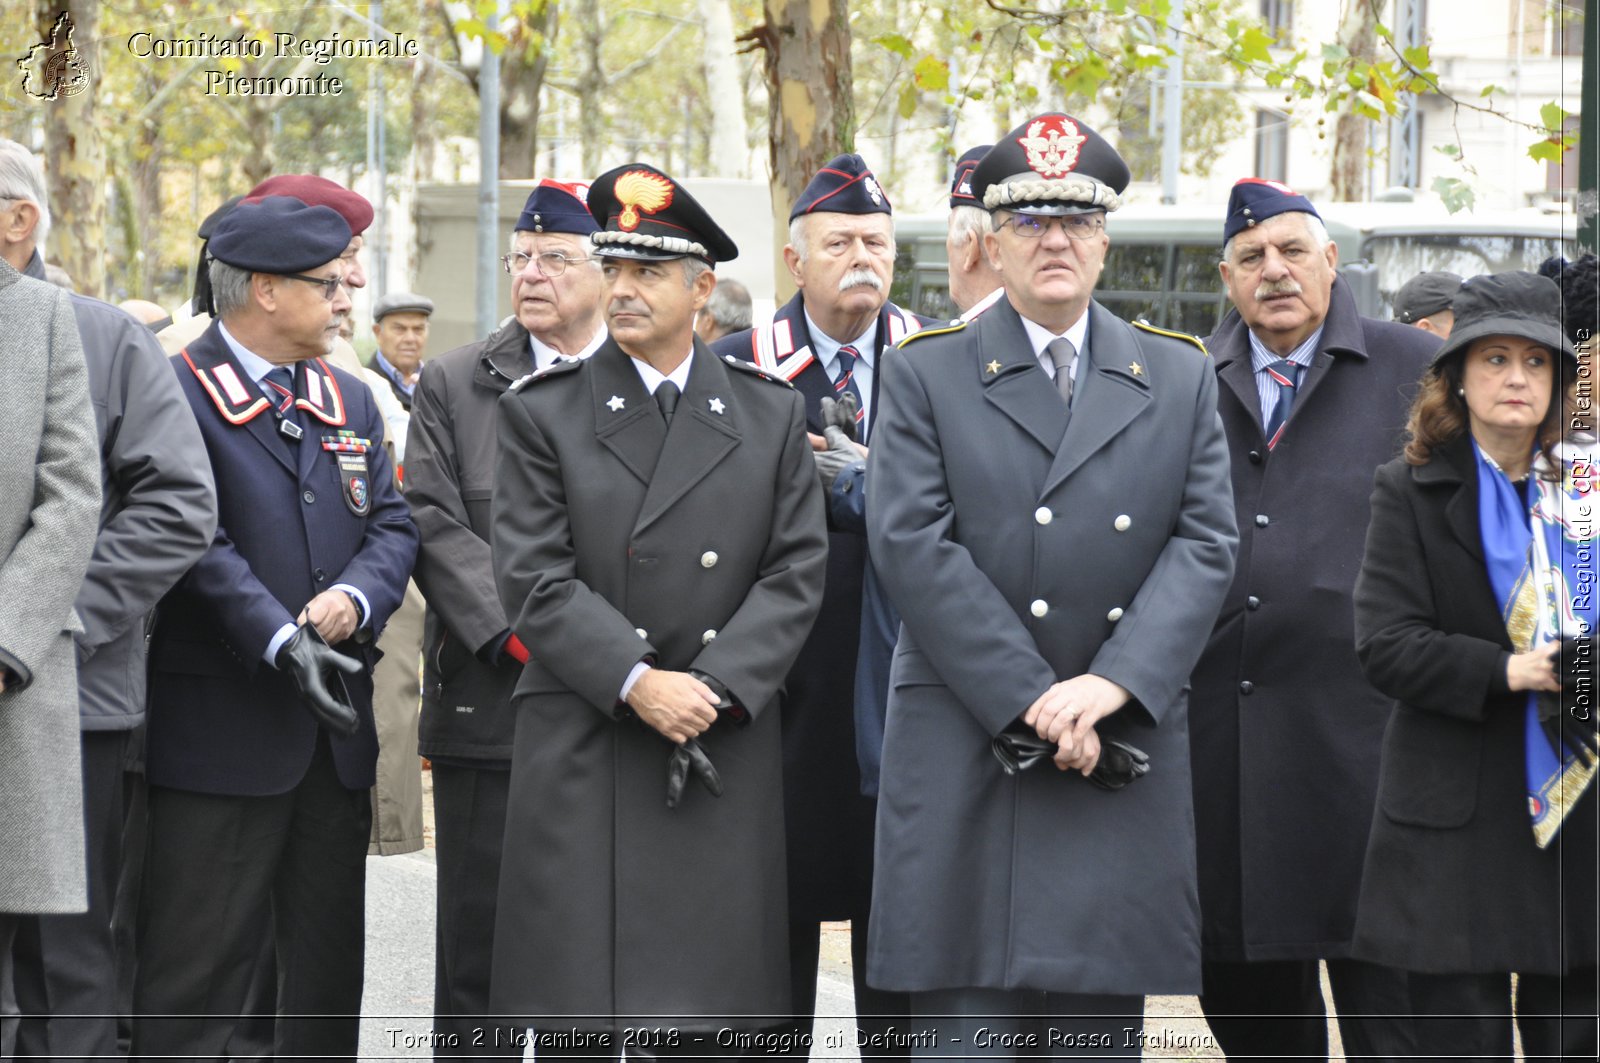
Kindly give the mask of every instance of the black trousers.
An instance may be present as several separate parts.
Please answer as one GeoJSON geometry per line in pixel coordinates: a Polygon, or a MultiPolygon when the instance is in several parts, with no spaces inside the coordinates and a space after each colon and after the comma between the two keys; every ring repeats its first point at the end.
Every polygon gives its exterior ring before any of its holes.
{"type": "Polygon", "coordinates": [[[915,1059],[974,1060],[1036,1058],[1081,1060],[1142,1057],[1143,996],[1100,994],[1068,994],[1021,989],[1013,990],[967,988],[911,993],[910,1043],[894,1050],[915,1059]]]}
{"type": "MultiPolygon", "coordinates": [[[[1263,1059],[1327,1059],[1328,1048],[1326,1011],[1316,959],[1237,963],[1208,961],[1203,964],[1203,991],[1199,1002],[1220,1048],[1227,1056],[1263,1059]]],[[[1353,959],[1326,960],[1344,1051],[1350,1057],[1377,1054],[1379,1044],[1402,1045],[1408,1042],[1410,1006],[1405,972],[1353,959]]]]}
{"type": "Polygon", "coordinates": [[[435,1032],[455,1036],[434,1043],[457,1046],[437,1049],[435,1054],[492,1058],[521,1058],[514,1039],[504,1034],[510,1028],[500,1024],[501,1036],[497,1037],[488,1013],[497,898],[509,792],[510,770],[459,766],[434,760],[432,769],[436,840],[437,878],[435,1032]]]}
{"type": "MultiPolygon", "coordinates": [[[[863,1058],[878,1058],[905,1055],[905,1048],[886,1047],[886,1032],[896,1028],[903,1029],[910,1012],[910,1000],[906,993],[881,990],[868,986],[866,979],[866,956],[869,926],[869,911],[865,908],[853,914],[851,921],[851,951],[856,1023],[854,1035],[863,1058]]],[[[818,970],[820,955],[821,925],[815,922],[791,922],[789,936],[793,1012],[792,1021],[777,1028],[792,1035],[786,1055],[804,1057],[809,1055],[808,1043],[814,1027],[818,970]]]]}
{"type": "MultiPolygon", "coordinates": [[[[1388,1060],[1512,1060],[1513,1052],[1511,975],[1507,974],[1413,974],[1409,974],[1413,1012],[1413,1043],[1380,1043],[1376,1056],[1388,1060]]],[[[1518,975],[1515,998],[1515,1024],[1522,1037],[1523,1057],[1529,1061],[1544,1059],[1597,1059],[1597,1025],[1600,1021],[1595,966],[1560,975],[1518,975]]]]}
{"type": "Polygon", "coordinates": [[[80,914],[19,917],[11,953],[16,1001],[21,1014],[16,1031],[16,1053],[20,1056],[75,1058],[109,1058],[117,1055],[117,960],[111,920],[122,859],[125,758],[130,731],[87,731],[80,736],[87,863],[88,911],[80,914]]]}
{"type": "Polygon", "coordinates": [[[258,966],[262,939],[270,935],[276,943],[278,973],[275,1053],[319,1059],[354,1058],[358,1047],[363,970],[365,861],[371,814],[369,792],[346,790],[338,780],[325,735],[319,735],[316,752],[303,780],[288,793],[266,797],[219,796],[151,786],[148,798],[148,845],[136,947],[139,959],[134,998],[133,1056],[143,1058],[226,1059],[258,966]]]}

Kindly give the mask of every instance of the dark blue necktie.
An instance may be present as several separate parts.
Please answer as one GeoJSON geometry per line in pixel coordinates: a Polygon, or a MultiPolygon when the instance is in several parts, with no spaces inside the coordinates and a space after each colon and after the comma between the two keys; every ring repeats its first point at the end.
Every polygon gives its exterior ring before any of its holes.
{"type": "Polygon", "coordinates": [[[865,441],[865,411],[861,393],[853,377],[853,370],[860,356],[858,350],[851,345],[840,346],[838,353],[839,371],[834,383],[836,394],[840,397],[848,393],[854,397],[856,405],[857,441],[865,441]]]}
{"type": "Polygon", "coordinates": [[[1281,438],[1285,424],[1292,410],[1299,377],[1302,367],[1286,359],[1279,359],[1268,365],[1266,370],[1269,376],[1278,386],[1278,397],[1265,427],[1268,448],[1273,450],[1281,438]]]}
{"type": "Polygon", "coordinates": [[[294,408],[294,383],[292,371],[285,367],[276,367],[268,371],[264,379],[268,386],[271,398],[277,411],[287,417],[292,417],[294,408]]]}

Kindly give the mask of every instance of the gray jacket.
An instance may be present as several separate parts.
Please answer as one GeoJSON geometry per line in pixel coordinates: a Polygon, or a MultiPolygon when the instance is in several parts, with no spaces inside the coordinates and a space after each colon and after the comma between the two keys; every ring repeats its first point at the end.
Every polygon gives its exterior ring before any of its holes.
{"type": "MultiPolygon", "coordinates": [[[[183,397],[163,349],[152,333],[125,313],[102,301],[75,294],[70,299],[84,351],[99,438],[103,501],[93,554],[75,606],[85,629],[78,639],[81,726],[85,730],[122,730],[136,727],[145,717],[146,635],[155,605],[208,547],[216,527],[216,495],[208,457],[192,413],[183,397]]],[[[43,264],[36,253],[24,272],[42,280],[43,264]]]]}
{"type": "Polygon", "coordinates": [[[71,607],[88,563],[100,499],[93,456],[94,434],[81,349],[65,292],[23,276],[0,260],[0,364],[5,366],[6,386],[0,390],[0,452],[12,457],[0,463],[0,667],[7,673],[0,708],[0,912],[42,913],[83,911],[86,898],[73,633],[81,629],[71,607]]]}

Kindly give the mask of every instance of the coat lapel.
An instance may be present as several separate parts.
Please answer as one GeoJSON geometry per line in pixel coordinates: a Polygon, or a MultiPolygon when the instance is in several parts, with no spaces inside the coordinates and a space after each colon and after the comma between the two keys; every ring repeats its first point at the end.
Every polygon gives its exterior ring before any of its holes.
{"type": "Polygon", "coordinates": [[[635,534],[642,532],[711,472],[741,442],[737,410],[726,368],[697,338],[687,387],[679,402],[635,524],[635,534]]]}
{"type": "Polygon", "coordinates": [[[1067,412],[1051,382],[1040,365],[1018,315],[1009,302],[1003,301],[968,327],[977,331],[977,361],[974,369],[982,384],[985,398],[1032,437],[1048,452],[1055,453],[1062,440],[1068,421],[1067,412]]]}
{"type": "Polygon", "coordinates": [[[1079,364],[1071,415],[1044,486],[1044,495],[1052,491],[1143,412],[1152,400],[1148,379],[1154,368],[1145,366],[1142,352],[1131,328],[1095,304],[1091,304],[1087,353],[1089,365],[1079,364]]]}
{"type": "Polygon", "coordinates": [[[269,401],[239,364],[221,336],[218,322],[213,321],[208,330],[181,352],[180,358],[194,374],[222,420],[250,434],[292,477],[298,473],[288,443],[277,433],[277,419],[272,415],[269,401]]]}
{"type": "Polygon", "coordinates": [[[593,409],[598,441],[609,450],[643,483],[649,484],[660,455],[666,429],[658,410],[627,354],[609,338],[590,359],[593,409]]]}
{"type": "Polygon", "coordinates": [[[1446,520],[1453,534],[1464,549],[1479,562],[1484,560],[1478,509],[1478,481],[1473,450],[1469,436],[1464,433],[1460,437],[1436,449],[1430,463],[1413,469],[1413,477],[1418,484],[1433,484],[1455,488],[1444,508],[1446,520]]]}

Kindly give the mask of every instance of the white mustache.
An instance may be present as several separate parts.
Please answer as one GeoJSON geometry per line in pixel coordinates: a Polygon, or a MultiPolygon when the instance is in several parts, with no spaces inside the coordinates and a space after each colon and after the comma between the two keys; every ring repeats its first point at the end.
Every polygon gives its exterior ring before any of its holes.
{"type": "Polygon", "coordinates": [[[1290,278],[1275,282],[1264,282],[1254,291],[1254,299],[1261,300],[1276,295],[1300,295],[1303,291],[1302,286],[1290,278]]]}
{"type": "Polygon", "coordinates": [[[883,282],[879,276],[867,269],[857,269],[849,272],[841,278],[838,287],[841,292],[857,286],[868,286],[879,292],[883,289],[883,282]]]}

